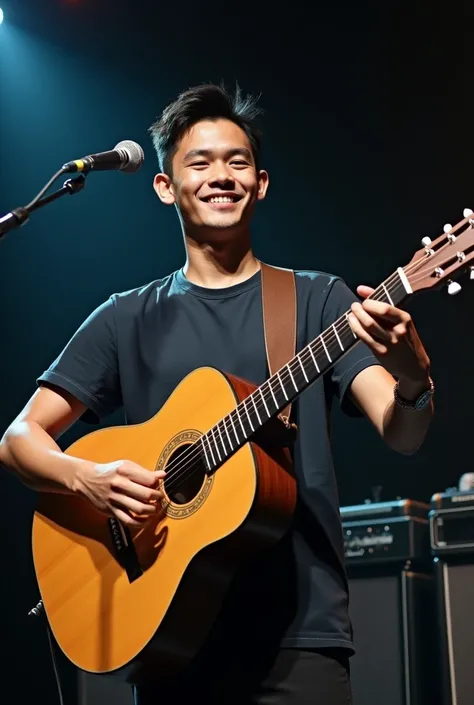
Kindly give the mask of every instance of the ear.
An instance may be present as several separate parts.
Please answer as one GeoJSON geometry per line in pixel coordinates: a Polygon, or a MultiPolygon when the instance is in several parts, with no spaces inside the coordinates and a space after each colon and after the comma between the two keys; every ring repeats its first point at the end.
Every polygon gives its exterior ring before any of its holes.
{"type": "Polygon", "coordinates": [[[269,177],[268,173],[264,170],[260,170],[258,176],[258,187],[257,200],[262,200],[265,198],[269,184],[269,177]]]}
{"type": "Polygon", "coordinates": [[[163,173],[158,173],[154,178],[153,187],[161,201],[163,203],[166,205],[173,205],[176,201],[174,186],[171,179],[167,174],[163,173]]]}

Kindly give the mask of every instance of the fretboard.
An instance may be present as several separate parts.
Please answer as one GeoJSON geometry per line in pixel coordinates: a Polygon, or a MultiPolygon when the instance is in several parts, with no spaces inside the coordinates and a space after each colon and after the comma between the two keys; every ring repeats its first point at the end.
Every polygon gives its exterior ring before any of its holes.
{"type": "MultiPolygon", "coordinates": [[[[208,471],[214,471],[254,435],[268,420],[276,415],[328,370],[359,341],[348,324],[349,310],[320,335],[305,347],[291,360],[268,379],[226,416],[198,440],[201,445],[204,464],[208,471]]],[[[370,298],[397,306],[412,292],[409,283],[402,269],[399,269],[374,291],[370,298]]]]}

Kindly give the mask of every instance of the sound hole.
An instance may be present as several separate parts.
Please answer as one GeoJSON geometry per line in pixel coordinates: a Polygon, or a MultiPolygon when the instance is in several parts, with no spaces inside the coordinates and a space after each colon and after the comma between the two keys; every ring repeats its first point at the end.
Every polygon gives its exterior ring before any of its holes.
{"type": "Polygon", "coordinates": [[[187,444],[181,446],[170,455],[165,470],[167,474],[164,483],[165,492],[171,501],[177,504],[185,504],[193,500],[200,490],[204,482],[206,474],[199,450],[191,444],[187,444]]]}

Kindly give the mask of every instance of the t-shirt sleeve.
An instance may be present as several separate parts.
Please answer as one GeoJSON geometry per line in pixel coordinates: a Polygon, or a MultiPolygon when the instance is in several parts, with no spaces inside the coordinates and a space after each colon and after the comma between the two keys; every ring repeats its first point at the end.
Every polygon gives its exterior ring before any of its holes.
{"type": "MultiPolygon", "coordinates": [[[[359,341],[334,365],[330,373],[330,380],[344,412],[351,416],[357,416],[361,413],[347,393],[353,380],[361,371],[370,366],[380,364],[367,345],[359,341]]],[[[324,306],[322,324],[324,330],[334,323],[337,319],[350,309],[352,303],[359,300],[357,297],[341,279],[336,278],[332,284],[324,306]]]]}
{"type": "Polygon", "coordinates": [[[82,416],[83,421],[94,423],[108,415],[122,405],[117,350],[117,340],[115,322],[115,300],[111,297],[90,314],[79,328],[53,363],[37,380],[38,385],[49,384],[62,388],[87,405],[88,409],[82,416]]]}

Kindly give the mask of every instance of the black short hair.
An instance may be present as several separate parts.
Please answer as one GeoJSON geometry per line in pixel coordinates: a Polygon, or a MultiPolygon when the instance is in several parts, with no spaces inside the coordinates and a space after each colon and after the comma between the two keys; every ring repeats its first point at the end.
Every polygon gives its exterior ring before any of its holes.
{"type": "Polygon", "coordinates": [[[223,85],[209,83],[189,88],[180,94],[177,99],[165,108],[161,116],[149,129],[158,158],[160,169],[165,173],[172,177],[172,159],[178,148],[180,141],[184,135],[193,125],[202,120],[210,120],[227,119],[238,125],[245,133],[249,140],[257,169],[259,168],[261,133],[255,122],[257,117],[263,112],[257,105],[258,98],[249,95],[243,96],[240,87],[236,86],[235,92],[232,96],[223,85]]]}

